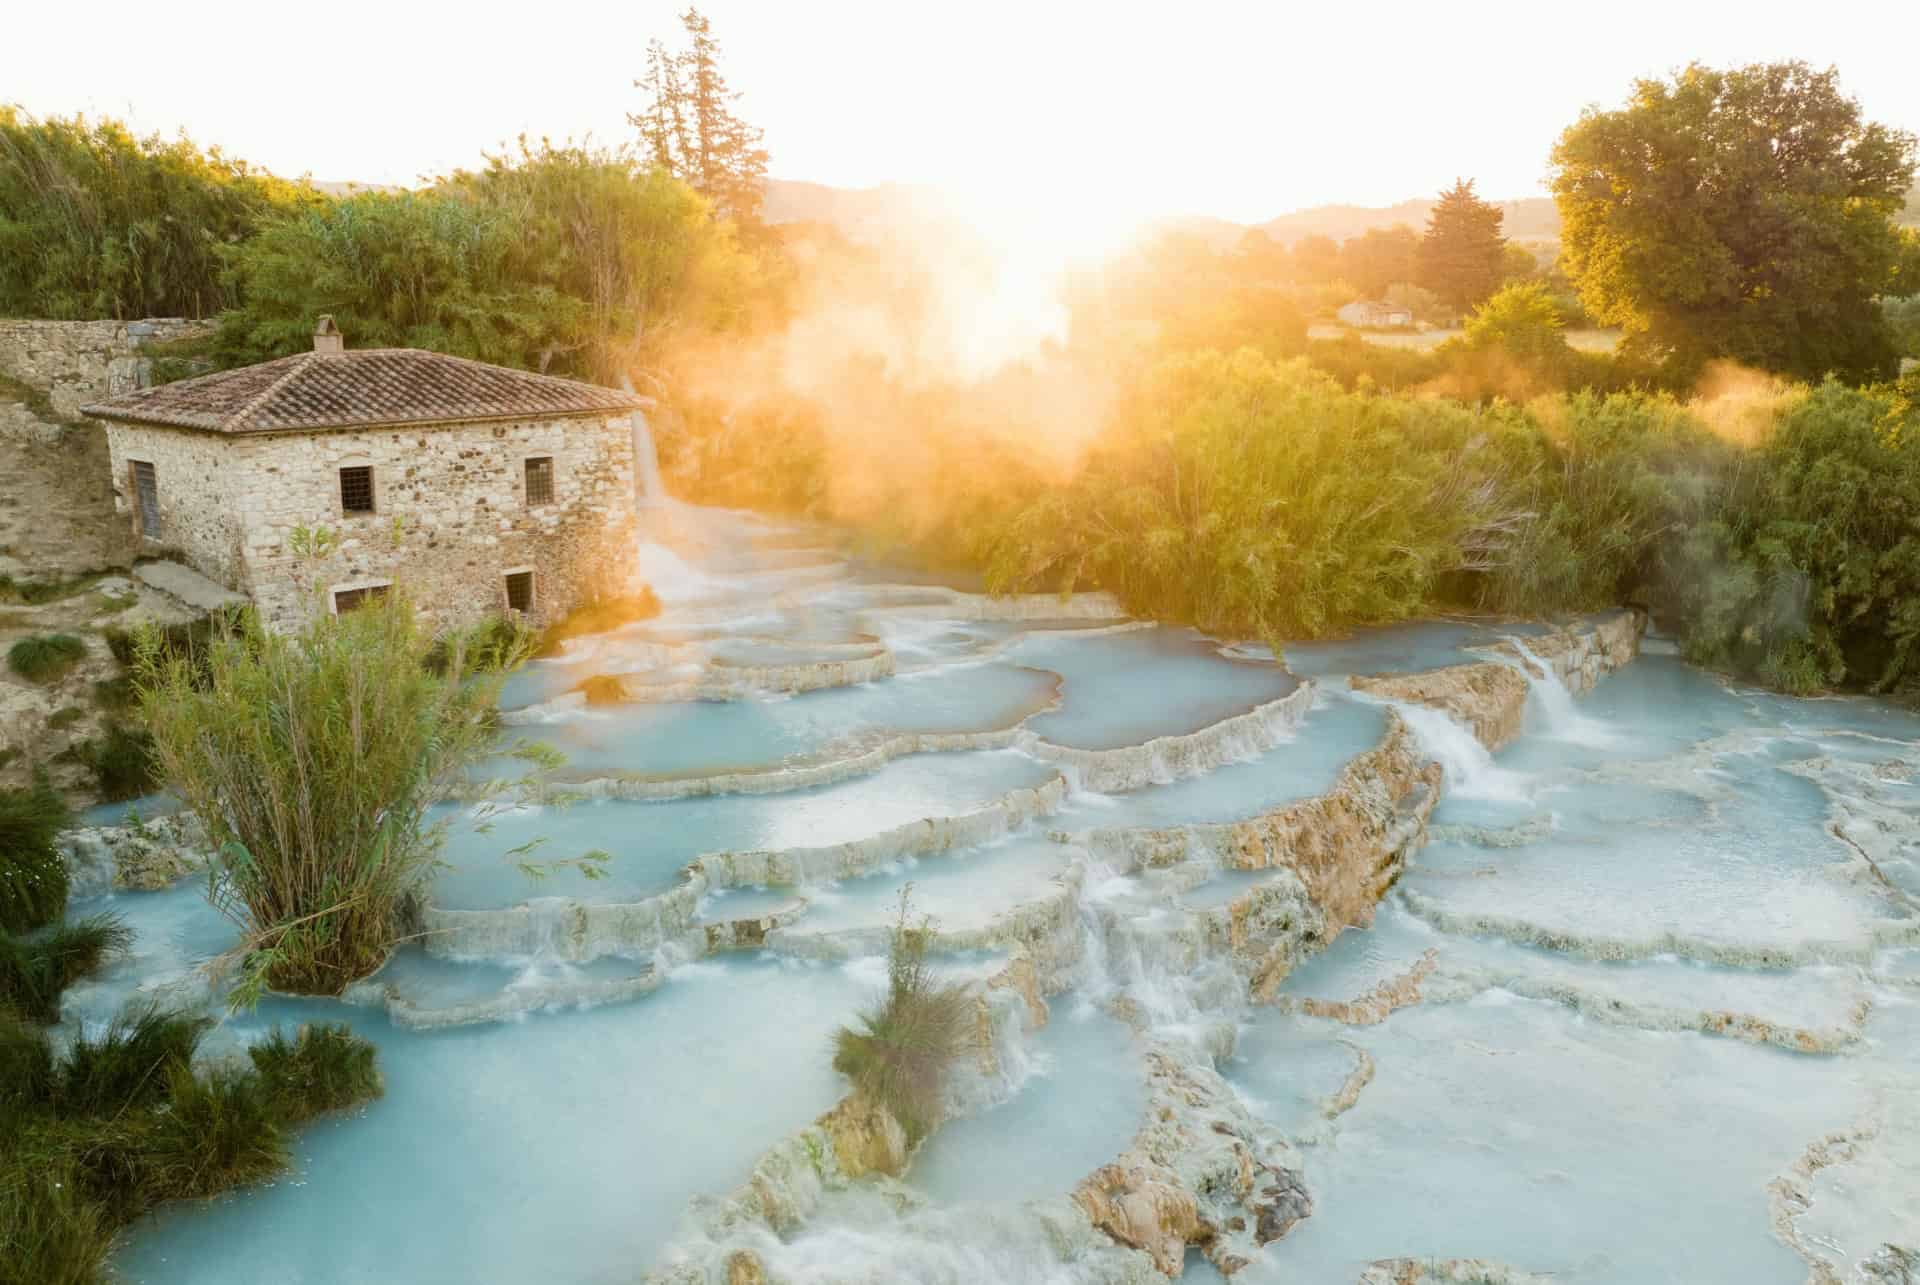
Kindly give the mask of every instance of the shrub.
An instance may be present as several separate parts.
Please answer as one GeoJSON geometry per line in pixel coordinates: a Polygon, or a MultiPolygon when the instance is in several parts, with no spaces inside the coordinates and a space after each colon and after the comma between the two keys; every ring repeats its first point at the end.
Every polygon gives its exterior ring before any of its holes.
{"type": "Polygon", "coordinates": [[[231,1063],[196,1075],[189,1064],[205,1020],[146,1009],[128,1010],[103,1039],[77,1041],[64,1058],[56,1058],[47,1034],[8,1016],[0,1005],[0,1245],[0,1284],[53,1281],[99,1283],[113,1236],[119,1229],[166,1200],[207,1197],[281,1172],[288,1158],[287,1129],[325,1105],[347,1106],[379,1091],[371,1045],[337,1027],[288,1042],[273,1030],[264,1046],[279,1050],[277,1077],[231,1063]]]}
{"type": "Polygon", "coordinates": [[[1111,590],[1136,614],[1271,641],[1400,620],[1429,610],[1438,578],[1482,563],[1512,520],[1487,476],[1485,437],[1518,413],[1477,414],[1455,404],[1349,394],[1301,362],[1275,364],[1247,350],[1230,356],[1205,352],[1163,362],[1071,481],[994,520],[988,582],[997,591],[1095,586],[1111,590]]]}
{"type": "Polygon", "coordinates": [[[291,1041],[277,1028],[247,1051],[263,1088],[273,1102],[278,1120],[295,1125],[324,1113],[364,1103],[381,1096],[383,1089],[372,1046],[341,1024],[302,1025],[291,1041]]]}
{"type": "Polygon", "coordinates": [[[889,1111],[905,1128],[910,1144],[925,1136],[940,1121],[947,1075],[953,1063],[964,1051],[973,1020],[972,1000],[964,985],[936,983],[926,963],[932,933],[929,923],[912,924],[905,892],[890,946],[888,992],[876,1006],[858,1015],[859,1027],[842,1027],[835,1033],[834,1069],[851,1078],[858,1092],[889,1111]]]}
{"type": "Polygon", "coordinates": [[[110,714],[125,714],[137,707],[138,695],[131,675],[122,673],[109,679],[95,681],[92,688],[94,701],[99,708],[110,714]]]}
{"type": "Polygon", "coordinates": [[[78,722],[85,717],[85,710],[78,706],[66,706],[54,712],[47,720],[48,729],[63,730],[78,722]]]}
{"type": "Polygon", "coordinates": [[[124,801],[154,792],[160,782],[152,735],[143,728],[131,727],[116,722],[108,724],[102,736],[88,740],[79,748],[78,757],[92,774],[97,792],[106,801],[124,801]]]}
{"type": "Polygon", "coordinates": [[[165,1086],[167,1110],[158,1114],[150,1135],[143,1140],[143,1194],[148,1203],[206,1196],[276,1175],[287,1163],[289,1146],[259,1078],[230,1067],[217,1067],[197,1077],[187,1065],[175,1063],[167,1067],[165,1086]]]}
{"type": "Polygon", "coordinates": [[[61,995],[68,986],[98,970],[107,958],[128,948],[133,934],[115,915],[103,914],[52,928],[26,939],[0,935],[0,1008],[11,1007],[28,1020],[50,1023],[58,1020],[61,995]]]}
{"type": "Polygon", "coordinates": [[[57,835],[72,819],[65,802],[42,773],[37,773],[34,784],[28,789],[0,789],[0,931],[27,932],[55,919],[65,905],[68,883],[66,867],[57,845],[57,835]]]}
{"type": "Polygon", "coordinates": [[[403,595],[342,615],[319,615],[295,635],[269,634],[248,614],[238,626],[220,631],[204,652],[204,678],[185,658],[142,657],[142,706],[165,780],[203,824],[217,854],[214,901],[245,928],[249,955],[236,1000],[243,1003],[265,985],[295,992],[333,994],[381,964],[432,869],[447,827],[425,816],[474,763],[499,752],[491,728],[502,675],[471,672],[459,645],[438,676],[424,666],[431,648],[403,595]]]}
{"type": "Polygon", "coordinates": [[[425,666],[431,674],[445,675],[457,652],[470,672],[499,673],[512,670],[530,655],[537,642],[531,632],[516,619],[494,614],[472,628],[437,637],[426,655],[425,666]]]}
{"type": "Polygon", "coordinates": [[[188,1069],[201,1038],[212,1023],[208,1019],[149,1006],[125,1009],[99,1037],[75,1039],[62,1062],[57,1097],[60,1110],[66,1115],[110,1115],[155,1104],[165,1097],[169,1088],[168,1074],[173,1068],[188,1069]]]}
{"type": "Polygon", "coordinates": [[[65,634],[31,636],[16,641],[8,652],[8,664],[13,671],[29,681],[39,683],[51,683],[65,676],[88,653],[85,644],[79,637],[65,634]]]}
{"type": "Polygon", "coordinates": [[[0,1285],[97,1285],[102,1279],[117,1229],[100,1205],[87,1197],[84,1180],[70,1163],[54,1166],[7,1163],[0,1143],[0,1241],[7,1249],[0,1257],[0,1285]]]}

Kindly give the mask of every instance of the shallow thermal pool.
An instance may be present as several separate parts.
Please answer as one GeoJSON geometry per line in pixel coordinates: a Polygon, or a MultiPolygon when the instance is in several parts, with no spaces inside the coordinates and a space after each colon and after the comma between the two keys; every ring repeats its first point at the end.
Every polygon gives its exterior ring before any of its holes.
{"type": "MultiPolygon", "coordinates": [[[[547,953],[453,961],[411,944],[345,1003],[276,1000],[227,1019],[208,1047],[231,1050],[275,1022],[346,1021],[379,1045],[387,1096],[301,1133],[288,1179],[206,1204],[171,1207],[134,1228],[116,1262],[128,1282],[630,1282],[701,1257],[715,1212],[769,1150],[842,1098],[831,1039],[886,983],[880,946],[905,894],[950,940],[938,976],[979,984],[1042,946],[1058,971],[1044,1026],[1011,987],[982,1009],[993,1052],[955,1071],[949,1119],[895,1184],[858,1184],[784,1232],[739,1230],[778,1281],[1075,1282],[1121,1279],[1140,1262],[1072,1219],[1074,1185],[1127,1150],[1149,1114],[1149,1066],[1170,1056],[1213,1068],[1312,1194],[1313,1214],[1261,1250],[1235,1280],[1353,1282],[1379,1259],[1477,1259],[1564,1282],[1800,1283],[1816,1260],[1852,1273],[1890,1243],[1920,1247],[1920,838],[1920,717],[1871,701],[1794,701],[1730,687],[1666,654],[1648,654],[1581,699],[1536,676],[1521,740],[1493,755],[1435,710],[1397,710],[1446,774],[1429,841],[1365,925],[1301,960],[1262,1007],[1226,947],[1246,901],[1300,887],[1287,871],[1221,869],[1224,848],[1177,860],[1179,827],[1241,821],[1322,796],[1387,730],[1394,708],[1347,692],[1344,675],[1464,664],[1545,627],[1450,620],[1289,647],[1284,669],[1262,647],[1118,621],[1095,605],[1005,604],[844,560],[819,532],[675,507],[670,542],[641,550],[667,608],[659,619],[570,647],[514,676],[503,705],[547,703],[596,672],[663,682],[886,653],[896,675],[806,694],[584,708],[557,703],[511,733],[545,739],[569,756],[559,782],[611,779],[647,797],[504,809],[481,834],[470,805],[444,809],[452,837],[428,900],[486,921],[535,898],[558,934],[591,911],[614,948],[581,965],[547,953]],[[815,863],[801,878],[676,895],[689,860],[711,853],[815,863]],[[1209,729],[1296,690],[1317,684],[1295,727],[1266,726],[1258,753],[1209,729]],[[1094,755],[1137,788],[1058,795],[1057,747],[1094,755]],[[603,880],[564,867],[532,882],[504,854],[539,839],[532,861],[607,851],[603,880]],[[1812,1143],[1833,1133],[1849,1145],[1793,1180],[1804,1199],[1779,1195],[1812,1143]],[[712,930],[745,923],[754,949],[705,955],[712,930]]],[[[68,1026],[101,1024],[129,997],[209,1004],[205,964],[237,939],[192,880],[169,891],[76,901],[70,913],[120,912],[137,932],[132,955],[68,995],[68,1026]]],[[[1189,1277],[1217,1275],[1195,1251],[1189,1277]]]]}

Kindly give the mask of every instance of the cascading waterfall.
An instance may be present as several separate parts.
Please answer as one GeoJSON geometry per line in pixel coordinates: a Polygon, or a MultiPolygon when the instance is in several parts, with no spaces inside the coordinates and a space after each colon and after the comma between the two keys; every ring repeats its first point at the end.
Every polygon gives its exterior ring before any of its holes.
{"type": "MultiPolygon", "coordinates": [[[[1914,877],[1902,826],[1920,819],[1920,720],[1871,702],[1748,702],[1666,656],[1628,665],[1576,705],[1536,639],[1511,640],[1532,686],[1497,675],[1514,726],[1524,689],[1539,724],[1501,761],[1440,709],[1394,701],[1419,754],[1376,699],[1346,692],[1339,673],[1422,672],[1481,660],[1501,632],[1456,621],[1307,648],[1320,688],[1288,689],[1251,649],[1224,654],[1180,630],[1121,632],[1110,600],[991,600],[936,586],[865,583],[824,535],[666,501],[637,415],[636,487],[652,511],[639,562],[664,603],[660,618],[580,644],[515,676],[542,734],[574,758],[543,801],[480,835],[460,816],[424,922],[436,948],[410,946],[345,1004],[275,998],[224,1022],[229,1051],[271,1022],[347,1021],[379,1043],[388,1099],[296,1139],[301,1179],[163,1213],[131,1233],[119,1270],[151,1285],[286,1279],[288,1262],[326,1263],[327,1279],[628,1280],[727,1285],[761,1263],[769,1281],[1152,1283],[1190,1250],[1186,1278],[1212,1279],[1201,1246],[1244,1283],[1360,1280],[1391,1254],[1434,1260],[1426,1279],[1786,1282],[1831,1258],[1836,1276],[1907,1237],[1901,1211],[1920,1207],[1913,1112],[1868,1110],[1911,1082],[1920,934],[1886,884],[1914,877]],[[828,1183],[814,1126],[848,1091],[831,1067],[832,1033],[872,1000],[902,887],[935,915],[937,968],[985,990],[975,1045],[951,1085],[951,1117],[899,1177],[828,1183]],[[598,673],[662,683],[744,675],[727,699],[572,705],[559,699],[598,673]],[[1111,1236],[1071,1194],[1106,1169],[1114,1205],[1147,1221],[1192,1202],[1209,1226],[1111,1236]],[[533,885],[486,865],[503,849],[544,834],[552,857],[605,848],[604,880],[561,869],[533,885]],[[896,663],[841,686],[786,696],[774,676],[897,651],[896,663]],[[1426,804],[1426,756],[1443,765],[1434,841],[1419,851],[1426,804]],[[1515,826],[1515,804],[1551,787],[1555,824],[1515,826]]],[[[119,998],[161,990],[235,940],[192,886],[74,903],[127,916],[136,954],[72,1000],[72,1020],[99,1022],[119,998]]]]}

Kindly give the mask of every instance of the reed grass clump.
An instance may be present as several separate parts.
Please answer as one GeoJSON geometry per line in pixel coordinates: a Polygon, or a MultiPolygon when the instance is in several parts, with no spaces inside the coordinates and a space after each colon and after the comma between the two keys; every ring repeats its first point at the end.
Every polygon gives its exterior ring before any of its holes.
{"type": "Polygon", "coordinates": [[[196,1070],[193,1061],[208,1022],[203,1017],[153,1008],[129,1008],[102,1036],[77,1039],[64,1056],[56,1056],[46,1031],[0,1008],[0,1246],[0,1285],[49,1282],[95,1285],[108,1279],[106,1259],[117,1231],[165,1201],[206,1197],[279,1174],[288,1162],[290,1129],[324,1110],[352,1106],[379,1093],[371,1046],[340,1027],[316,1028],[289,1041],[274,1030],[261,1047],[272,1051],[249,1066],[227,1063],[196,1070]]]}
{"type": "Polygon", "coordinates": [[[143,645],[138,659],[141,705],[164,780],[204,825],[217,855],[212,882],[213,901],[243,927],[247,957],[236,999],[244,1004],[266,987],[305,994],[333,994],[377,968],[400,937],[435,866],[447,823],[428,823],[427,814],[481,760],[502,752],[495,742],[494,713],[505,667],[497,656],[476,667],[461,637],[438,655],[402,594],[352,613],[316,616],[296,634],[268,634],[250,614],[222,627],[190,657],[143,645]]]}
{"type": "Polygon", "coordinates": [[[133,934],[115,915],[103,914],[45,929],[24,938],[0,934],[0,1012],[9,1009],[34,1022],[51,1023],[59,1019],[60,996],[68,986],[98,970],[108,958],[127,949],[133,934]]]}
{"type": "Polygon", "coordinates": [[[971,1028],[972,1002],[964,985],[941,983],[934,978],[926,960],[932,937],[930,922],[913,923],[905,894],[890,944],[887,992],[877,1005],[859,1014],[857,1026],[840,1028],[835,1035],[833,1068],[851,1079],[857,1091],[889,1111],[904,1128],[910,1144],[926,1136],[941,1120],[947,1076],[954,1062],[963,1054],[971,1028]]]}
{"type": "Polygon", "coordinates": [[[292,1124],[381,1097],[383,1089],[373,1047],[341,1024],[303,1025],[290,1040],[277,1027],[266,1038],[250,1047],[248,1053],[263,1090],[270,1096],[279,1119],[292,1124]]]}
{"type": "Polygon", "coordinates": [[[34,635],[16,641],[8,651],[8,663],[13,672],[30,682],[49,684],[59,680],[72,670],[87,654],[86,644],[79,637],[68,634],[34,635]]]}

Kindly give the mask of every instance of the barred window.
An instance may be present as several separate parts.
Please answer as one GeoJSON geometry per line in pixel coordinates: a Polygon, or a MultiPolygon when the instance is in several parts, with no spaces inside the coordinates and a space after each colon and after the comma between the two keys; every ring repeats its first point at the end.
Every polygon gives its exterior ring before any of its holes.
{"type": "Polygon", "coordinates": [[[532,457],[525,461],[526,502],[530,506],[550,503],[554,497],[553,457],[532,457]]]}
{"type": "Polygon", "coordinates": [[[342,508],[345,513],[373,513],[375,509],[372,468],[368,466],[343,467],[339,470],[342,508]]]}
{"type": "Polygon", "coordinates": [[[534,576],[530,570],[506,574],[505,579],[508,606],[511,610],[522,612],[531,610],[534,599],[534,576]]]}
{"type": "Polygon", "coordinates": [[[389,591],[390,585],[375,585],[360,588],[339,590],[334,593],[333,597],[336,614],[342,614],[384,599],[389,591]]]}
{"type": "Polygon", "coordinates": [[[157,491],[157,479],[154,465],[147,461],[130,461],[135,503],[141,535],[149,539],[159,539],[161,535],[161,525],[157,491]]]}

